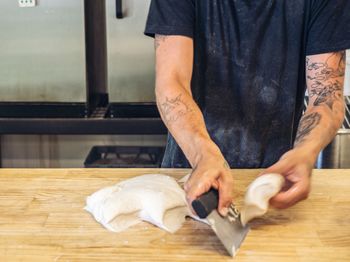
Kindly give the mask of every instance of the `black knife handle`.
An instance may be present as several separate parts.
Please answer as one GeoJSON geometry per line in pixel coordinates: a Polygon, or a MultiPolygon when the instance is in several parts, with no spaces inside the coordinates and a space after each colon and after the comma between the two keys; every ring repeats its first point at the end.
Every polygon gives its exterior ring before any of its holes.
{"type": "Polygon", "coordinates": [[[122,0],[116,0],[116,15],[117,19],[122,19],[124,17],[123,13],[123,9],[122,0]]]}
{"type": "Polygon", "coordinates": [[[192,202],[192,206],[194,210],[200,218],[206,218],[211,212],[212,211],[218,207],[218,205],[219,195],[217,190],[213,188],[212,187],[209,191],[202,195],[197,199],[193,201],[192,202]]]}

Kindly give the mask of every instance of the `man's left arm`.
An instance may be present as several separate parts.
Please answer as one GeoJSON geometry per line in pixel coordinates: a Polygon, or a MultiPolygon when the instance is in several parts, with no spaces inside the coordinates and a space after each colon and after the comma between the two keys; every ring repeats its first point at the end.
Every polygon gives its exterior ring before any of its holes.
{"type": "Polygon", "coordinates": [[[264,173],[279,173],[285,176],[286,180],[286,186],[283,191],[270,200],[271,204],[277,208],[287,208],[302,200],[307,198],[310,190],[311,174],[318,155],[332,140],[341,126],[344,118],[344,105],[343,91],[345,68],[345,51],[308,56],[306,59],[306,77],[309,100],[307,108],[303,116],[300,121],[293,149],[284,154],[278,162],[264,171],[264,173]]]}

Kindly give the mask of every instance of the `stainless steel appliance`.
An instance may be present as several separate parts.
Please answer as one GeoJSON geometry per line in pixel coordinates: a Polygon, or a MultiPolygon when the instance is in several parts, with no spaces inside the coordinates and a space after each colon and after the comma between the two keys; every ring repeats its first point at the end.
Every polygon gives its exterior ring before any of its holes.
{"type": "Polygon", "coordinates": [[[346,96],[345,99],[347,105],[345,112],[345,119],[343,124],[341,128],[338,132],[336,136],[330,144],[321,152],[319,156],[316,164],[317,168],[350,168],[350,96],[346,96]]]}
{"type": "Polygon", "coordinates": [[[84,0],[0,0],[1,15],[0,20],[0,102],[21,102],[70,103],[86,103],[85,41],[84,18],[84,0]]]}
{"type": "Polygon", "coordinates": [[[150,3],[150,0],[106,0],[107,51],[108,83],[109,103],[125,103],[154,102],[154,47],[152,39],[143,35],[150,3]]]}

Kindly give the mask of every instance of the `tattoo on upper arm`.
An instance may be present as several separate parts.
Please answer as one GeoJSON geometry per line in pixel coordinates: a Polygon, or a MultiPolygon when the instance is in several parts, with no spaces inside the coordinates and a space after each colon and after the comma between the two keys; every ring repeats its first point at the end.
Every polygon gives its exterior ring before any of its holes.
{"type": "Polygon", "coordinates": [[[317,112],[312,113],[307,115],[304,115],[300,121],[299,126],[294,145],[298,145],[304,142],[305,139],[311,132],[320,122],[321,118],[321,114],[317,112]]]}
{"type": "Polygon", "coordinates": [[[160,45],[161,43],[165,41],[168,37],[167,35],[160,35],[156,34],[155,36],[155,40],[154,45],[155,43],[155,49],[157,49],[160,45]]]}
{"type": "Polygon", "coordinates": [[[345,51],[333,53],[324,61],[320,62],[311,62],[309,58],[306,59],[307,78],[310,82],[309,93],[309,97],[314,99],[313,106],[319,106],[325,104],[332,110],[334,102],[342,99],[342,79],[345,74],[345,51]],[[337,61],[336,66],[330,66],[331,59],[337,61]]]}
{"type": "Polygon", "coordinates": [[[332,53],[324,62],[310,62],[310,58],[307,58],[306,63],[306,65],[308,73],[307,78],[310,80],[326,81],[332,78],[336,78],[341,77],[345,75],[345,51],[341,51],[343,52],[332,53]],[[337,67],[333,67],[329,66],[329,61],[332,59],[338,59],[338,63],[337,67]]]}
{"type": "Polygon", "coordinates": [[[179,94],[178,96],[174,98],[170,98],[166,97],[166,100],[162,103],[160,105],[160,110],[165,119],[166,123],[170,123],[175,122],[180,118],[193,111],[188,105],[188,104],[184,102],[182,98],[182,94],[179,94]]]}

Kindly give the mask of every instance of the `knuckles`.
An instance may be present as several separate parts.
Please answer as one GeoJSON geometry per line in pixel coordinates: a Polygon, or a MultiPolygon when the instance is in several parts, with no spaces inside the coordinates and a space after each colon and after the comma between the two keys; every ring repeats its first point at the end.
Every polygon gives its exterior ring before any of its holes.
{"type": "Polygon", "coordinates": [[[232,188],[234,183],[233,178],[229,170],[225,169],[224,167],[216,168],[211,167],[206,169],[207,164],[206,166],[197,166],[196,170],[192,173],[188,181],[184,185],[184,189],[186,193],[186,200],[190,203],[195,199],[202,194],[206,192],[212,187],[219,189],[219,195],[220,203],[222,203],[226,206],[232,202],[232,188]]]}
{"type": "Polygon", "coordinates": [[[301,196],[301,200],[305,200],[309,197],[310,191],[309,187],[308,189],[303,192],[301,196]]]}

